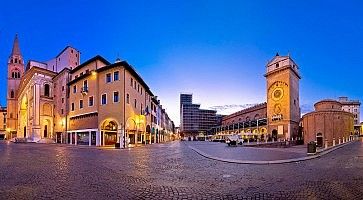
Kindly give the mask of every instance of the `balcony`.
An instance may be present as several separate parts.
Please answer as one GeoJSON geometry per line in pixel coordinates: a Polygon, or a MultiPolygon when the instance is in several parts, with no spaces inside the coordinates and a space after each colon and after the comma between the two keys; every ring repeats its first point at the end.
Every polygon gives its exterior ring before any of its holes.
{"type": "Polygon", "coordinates": [[[88,86],[85,86],[81,88],[81,91],[82,95],[87,95],[88,93],[88,86]]]}

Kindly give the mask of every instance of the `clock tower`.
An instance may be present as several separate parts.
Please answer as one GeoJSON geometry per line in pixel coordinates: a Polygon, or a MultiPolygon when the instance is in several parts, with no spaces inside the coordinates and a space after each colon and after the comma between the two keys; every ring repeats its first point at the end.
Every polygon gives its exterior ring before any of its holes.
{"type": "Polygon", "coordinates": [[[287,139],[296,138],[298,133],[300,117],[299,90],[299,81],[301,78],[299,74],[299,66],[294,62],[290,56],[281,56],[277,54],[271,61],[269,61],[266,67],[267,71],[265,75],[267,84],[267,108],[268,128],[268,132],[275,140],[278,138],[287,139]]]}

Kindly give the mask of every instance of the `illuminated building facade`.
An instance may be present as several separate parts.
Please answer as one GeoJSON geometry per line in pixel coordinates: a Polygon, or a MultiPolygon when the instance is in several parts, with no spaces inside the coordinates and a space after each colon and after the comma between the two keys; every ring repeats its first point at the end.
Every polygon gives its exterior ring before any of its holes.
{"type": "Polygon", "coordinates": [[[14,42],[13,49],[8,61],[8,94],[7,103],[8,113],[6,117],[8,138],[25,138],[29,141],[38,142],[51,142],[102,146],[113,145],[119,142],[123,146],[142,144],[149,144],[168,140],[173,133],[174,125],[160,103],[156,98],[138,73],[125,61],[118,60],[114,63],[109,62],[101,56],[96,56],[80,65],[80,52],[69,46],[54,58],[47,62],[29,61],[25,70],[17,36],[14,42]]]}
{"type": "Polygon", "coordinates": [[[218,135],[240,134],[245,138],[251,138],[263,140],[267,139],[271,140],[284,139],[297,139],[298,137],[300,117],[299,96],[299,82],[300,78],[298,65],[293,60],[290,56],[281,56],[277,54],[272,60],[267,63],[265,76],[267,85],[266,92],[267,102],[240,111],[224,117],[222,121],[222,126],[215,127],[213,131],[218,135]]]}

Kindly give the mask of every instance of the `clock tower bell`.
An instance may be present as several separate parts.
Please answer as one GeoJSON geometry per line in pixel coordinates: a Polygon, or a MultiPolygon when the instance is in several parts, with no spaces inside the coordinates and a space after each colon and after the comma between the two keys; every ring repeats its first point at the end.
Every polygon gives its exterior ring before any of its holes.
{"type": "Polygon", "coordinates": [[[299,90],[299,81],[301,78],[299,74],[299,66],[294,62],[290,56],[281,56],[277,54],[271,61],[269,61],[266,67],[267,71],[265,75],[267,84],[267,107],[268,129],[268,133],[276,140],[278,138],[287,139],[296,138],[298,133],[300,117],[299,90]]]}

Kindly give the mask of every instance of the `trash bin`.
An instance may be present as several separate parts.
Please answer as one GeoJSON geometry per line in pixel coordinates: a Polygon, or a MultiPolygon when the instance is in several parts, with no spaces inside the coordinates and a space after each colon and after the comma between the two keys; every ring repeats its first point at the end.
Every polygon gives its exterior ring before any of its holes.
{"type": "Polygon", "coordinates": [[[120,143],[115,143],[115,149],[120,149],[120,143]]]}
{"type": "Polygon", "coordinates": [[[308,143],[307,148],[307,153],[310,154],[315,154],[316,152],[316,143],[313,141],[312,141],[308,143]]]}

